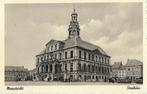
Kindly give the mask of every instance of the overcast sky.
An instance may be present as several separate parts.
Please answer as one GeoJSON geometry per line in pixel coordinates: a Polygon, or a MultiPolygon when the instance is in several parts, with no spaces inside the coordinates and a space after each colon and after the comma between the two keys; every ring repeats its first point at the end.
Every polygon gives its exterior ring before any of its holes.
{"type": "Polygon", "coordinates": [[[99,46],[107,52],[111,57],[111,63],[117,61],[121,61],[125,64],[128,58],[131,59],[137,59],[142,61],[142,36],[143,32],[142,19],[142,4],[140,3],[94,3],[96,4],[90,3],[85,4],[16,4],[6,5],[5,8],[5,47],[6,55],[5,53],[6,61],[6,65],[20,66],[24,66],[29,69],[35,68],[36,59],[35,56],[41,52],[45,48],[45,44],[52,39],[63,40],[68,37],[68,27],[70,19],[70,16],[73,10],[73,6],[75,7],[78,14],[78,19],[80,23],[80,35],[82,39],[90,42],[95,44],[99,46]]]}

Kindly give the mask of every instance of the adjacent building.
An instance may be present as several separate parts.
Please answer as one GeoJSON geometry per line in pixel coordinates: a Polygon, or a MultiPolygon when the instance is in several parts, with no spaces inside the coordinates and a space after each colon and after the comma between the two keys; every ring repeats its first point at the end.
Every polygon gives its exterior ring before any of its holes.
{"type": "Polygon", "coordinates": [[[80,37],[80,28],[78,20],[78,15],[74,8],[73,14],[72,12],[71,17],[71,19],[68,30],[68,38],[62,41],[60,40],[51,40],[45,45],[46,47],[40,54],[36,55],[36,65],[37,73],[36,77],[40,80],[55,81],[100,81],[106,81],[109,79],[110,73],[110,57],[103,49],[98,46],[85,41],[80,37]]]}
{"type": "Polygon", "coordinates": [[[123,64],[121,63],[123,62],[115,62],[112,66],[112,67],[111,71],[112,69],[111,73],[111,77],[114,78],[126,78],[126,70],[123,64]]]}
{"type": "Polygon", "coordinates": [[[143,78],[143,63],[141,61],[134,59],[128,59],[126,64],[124,65],[123,66],[122,62],[116,62],[112,65],[111,72],[111,78],[116,78],[125,79],[129,79],[133,82],[137,81],[135,80],[139,78],[143,78]]]}
{"type": "Polygon", "coordinates": [[[141,61],[134,59],[128,59],[126,65],[125,64],[126,72],[126,76],[127,78],[132,80],[133,81],[134,81],[138,78],[143,78],[143,63],[141,61]]]}
{"type": "Polygon", "coordinates": [[[5,66],[5,81],[14,81],[27,80],[28,74],[28,69],[27,69],[22,66],[5,66]]]}

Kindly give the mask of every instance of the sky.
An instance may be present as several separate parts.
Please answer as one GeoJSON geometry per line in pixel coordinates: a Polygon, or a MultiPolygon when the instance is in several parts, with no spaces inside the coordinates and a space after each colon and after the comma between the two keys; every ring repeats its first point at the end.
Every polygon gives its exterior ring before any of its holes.
{"type": "Polygon", "coordinates": [[[54,4],[6,4],[5,7],[5,65],[14,66],[23,66],[26,68],[31,69],[35,68],[36,62],[36,55],[40,53],[45,47],[45,44],[52,39],[58,40],[62,40],[67,39],[68,35],[68,26],[71,18],[71,14],[74,7],[78,15],[78,20],[80,24],[80,37],[84,40],[100,46],[107,54],[111,56],[111,63],[122,61],[124,65],[128,59],[137,59],[143,61],[142,55],[143,51],[142,44],[143,31],[142,8],[142,3],[78,3],[74,4],[70,3],[58,3],[54,4]]]}

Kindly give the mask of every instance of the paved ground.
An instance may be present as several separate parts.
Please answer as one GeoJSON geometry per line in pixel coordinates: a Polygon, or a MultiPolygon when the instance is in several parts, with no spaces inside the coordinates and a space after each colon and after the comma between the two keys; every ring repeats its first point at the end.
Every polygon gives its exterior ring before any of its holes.
{"type": "MultiPolygon", "coordinates": [[[[5,82],[5,85],[13,86],[14,85],[24,85],[29,86],[27,85],[31,86],[30,85],[34,86],[39,85],[129,85],[129,83],[116,83],[102,82],[52,82],[38,81],[9,81],[5,82]]],[[[130,84],[134,84],[136,83],[132,83],[130,84]]]]}

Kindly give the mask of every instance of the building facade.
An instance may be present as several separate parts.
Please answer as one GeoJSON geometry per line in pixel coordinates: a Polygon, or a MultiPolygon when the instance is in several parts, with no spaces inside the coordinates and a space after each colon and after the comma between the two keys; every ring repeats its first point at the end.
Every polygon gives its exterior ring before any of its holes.
{"type": "Polygon", "coordinates": [[[27,78],[29,74],[28,69],[27,69],[22,66],[5,66],[5,81],[18,81],[27,80],[27,78]]]}
{"type": "Polygon", "coordinates": [[[121,63],[123,62],[115,62],[112,66],[111,71],[112,69],[111,74],[111,78],[126,78],[126,70],[123,64],[121,63]]]}
{"type": "Polygon", "coordinates": [[[79,23],[77,19],[78,15],[74,9],[73,13],[71,15],[71,19],[70,24],[68,30],[68,38],[62,41],[58,40],[50,40],[46,45],[46,47],[40,54],[36,55],[36,63],[37,75],[36,75],[39,80],[56,81],[102,81],[107,81],[110,75],[110,56],[106,54],[106,53],[103,49],[96,45],[94,45],[83,40],[82,39],[80,36],[80,28],[79,23]]]}
{"type": "Polygon", "coordinates": [[[112,69],[111,74],[111,78],[126,79],[131,80],[129,81],[134,82],[138,79],[143,79],[143,63],[135,59],[128,59],[126,64],[124,65],[123,66],[122,62],[115,62],[112,66],[111,71],[112,69]]]}
{"type": "Polygon", "coordinates": [[[133,81],[134,81],[138,78],[143,78],[143,63],[135,59],[128,59],[126,65],[125,64],[126,72],[126,76],[127,78],[132,80],[133,81]]]}

